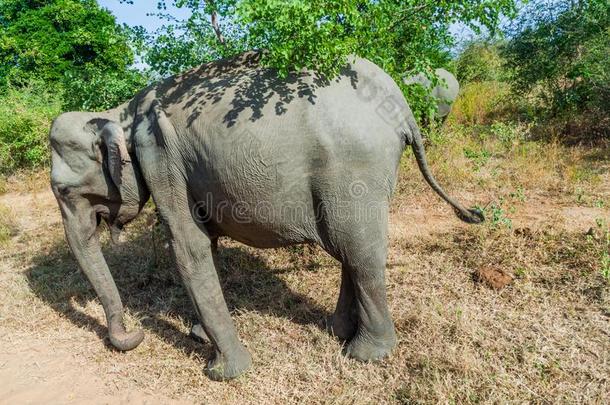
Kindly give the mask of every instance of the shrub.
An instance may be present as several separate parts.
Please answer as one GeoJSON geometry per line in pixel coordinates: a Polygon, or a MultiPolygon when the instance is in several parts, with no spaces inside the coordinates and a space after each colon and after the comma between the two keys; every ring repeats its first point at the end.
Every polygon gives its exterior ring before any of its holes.
{"type": "Polygon", "coordinates": [[[509,85],[500,82],[493,81],[489,82],[477,82],[469,83],[462,87],[461,93],[452,108],[452,112],[449,118],[450,122],[466,125],[478,125],[489,124],[500,114],[500,110],[506,106],[504,102],[508,100],[509,96],[509,85]]]}
{"type": "Polygon", "coordinates": [[[0,173],[9,174],[18,169],[27,168],[37,168],[48,164],[49,154],[47,139],[51,122],[61,111],[61,99],[59,94],[43,89],[41,85],[30,85],[20,89],[8,88],[0,97],[0,173]]]}
{"type": "Polygon", "coordinates": [[[46,0],[42,1],[4,0],[0,2],[0,85],[27,83],[32,80],[42,80],[49,83],[60,83],[65,72],[71,70],[80,71],[83,66],[94,66],[105,71],[124,73],[134,61],[134,55],[129,42],[129,32],[116,22],[115,17],[94,0],[46,0]]]}

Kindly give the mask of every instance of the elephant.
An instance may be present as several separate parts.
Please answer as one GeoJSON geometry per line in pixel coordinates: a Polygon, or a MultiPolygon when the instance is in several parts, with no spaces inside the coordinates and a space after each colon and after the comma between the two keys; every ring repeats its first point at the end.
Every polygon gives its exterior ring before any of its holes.
{"type": "Polygon", "coordinates": [[[418,84],[424,87],[437,102],[437,111],[435,115],[435,118],[443,120],[450,114],[453,103],[457,100],[460,88],[459,83],[454,75],[450,72],[442,68],[435,69],[435,74],[438,78],[439,82],[436,86],[432,87],[432,82],[427,76],[422,73],[405,78],[404,83],[408,85],[418,84]]]}
{"type": "Polygon", "coordinates": [[[120,107],[101,112],[67,112],[54,119],[49,135],[52,159],[50,183],[60,209],[67,242],[78,265],[92,285],[104,308],[111,345],[122,352],[136,348],[145,337],[142,330],[126,331],[122,301],[99,245],[98,226],[105,221],[114,237],[139,214],[151,196],[168,230],[172,254],[178,273],[194,305],[202,329],[214,348],[214,355],[204,369],[211,379],[224,380],[239,376],[252,365],[251,356],[239,338],[219,284],[215,261],[218,237],[228,237],[255,248],[273,248],[297,244],[316,244],[341,263],[341,284],[336,309],[329,319],[329,331],[346,342],[345,354],[361,361],[374,361],[389,355],[397,340],[386,297],[385,272],[388,244],[389,201],[396,183],[399,161],[406,147],[410,144],[424,179],[455,211],[459,218],[472,224],[484,221],[481,211],[465,208],[442,191],[428,167],[421,135],[408,105],[396,83],[374,63],[354,56],[337,77],[332,80],[306,69],[282,77],[261,62],[261,53],[253,51],[208,63],[150,85],[120,107]]]}

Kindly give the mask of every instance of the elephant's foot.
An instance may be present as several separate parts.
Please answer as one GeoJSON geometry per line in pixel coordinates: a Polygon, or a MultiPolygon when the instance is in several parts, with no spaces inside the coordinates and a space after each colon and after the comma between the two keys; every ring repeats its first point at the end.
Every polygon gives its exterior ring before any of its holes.
{"type": "Polygon", "coordinates": [[[208,343],[211,341],[210,340],[206,333],[201,324],[194,324],[191,329],[189,336],[194,340],[200,343],[208,343]]]}
{"type": "Polygon", "coordinates": [[[209,362],[205,371],[209,378],[216,381],[221,381],[236,378],[252,366],[252,359],[246,348],[240,344],[237,348],[229,352],[225,353],[216,352],[215,358],[209,362]]]}
{"type": "Polygon", "coordinates": [[[396,345],[397,339],[393,327],[388,334],[378,337],[374,336],[361,329],[352,340],[347,347],[345,351],[348,356],[362,362],[377,361],[382,359],[388,356],[396,345]]]}
{"type": "Polygon", "coordinates": [[[348,341],[353,338],[357,331],[357,322],[352,319],[349,314],[339,314],[335,312],[334,314],[327,319],[327,323],[326,328],[329,333],[334,336],[344,341],[348,341]]]}

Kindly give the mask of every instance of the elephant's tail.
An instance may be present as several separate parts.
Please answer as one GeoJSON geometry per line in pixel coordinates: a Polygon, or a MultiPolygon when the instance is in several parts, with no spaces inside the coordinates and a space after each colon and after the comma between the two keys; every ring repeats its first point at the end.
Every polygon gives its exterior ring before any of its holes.
{"type": "Polygon", "coordinates": [[[444,191],[436,181],[429,169],[427,161],[421,133],[416,123],[412,118],[409,122],[410,132],[411,138],[407,137],[408,143],[410,143],[420,170],[424,178],[434,191],[443,199],[452,206],[458,218],[465,222],[475,224],[484,222],[484,215],[479,209],[467,209],[444,192],[444,191]]]}

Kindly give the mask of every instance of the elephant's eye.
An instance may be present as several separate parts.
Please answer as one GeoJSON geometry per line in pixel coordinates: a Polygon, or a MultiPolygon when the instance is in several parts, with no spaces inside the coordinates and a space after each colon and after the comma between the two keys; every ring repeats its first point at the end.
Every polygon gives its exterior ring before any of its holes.
{"type": "Polygon", "coordinates": [[[65,185],[57,185],[56,188],[58,194],[64,196],[68,195],[70,191],[69,187],[65,185]]]}

